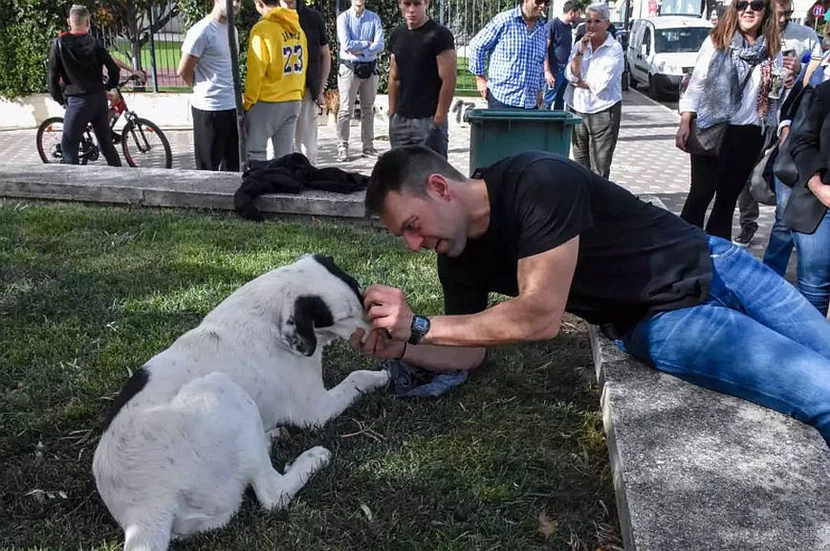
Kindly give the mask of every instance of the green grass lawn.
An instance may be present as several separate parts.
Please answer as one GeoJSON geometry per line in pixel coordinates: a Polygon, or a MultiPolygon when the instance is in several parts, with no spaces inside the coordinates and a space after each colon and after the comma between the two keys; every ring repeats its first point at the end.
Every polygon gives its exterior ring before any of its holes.
{"type": "MultiPolygon", "coordinates": [[[[175,41],[164,41],[162,42],[157,42],[154,46],[156,54],[156,66],[158,71],[167,70],[176,70],[181,56],[181,42],[175,41]]],[[[116,40],[112,47],[109,48],[111,55],[120,59],[129,64],[131,63],[131,58],[129,54],[130,48],[126,41],[120,40],[116,40]]],[[[141,58],[142,68],[149,73],[151,66],[151,55],[149,43],[145,43],[141,49],[141,58]]]]}
{"type": "MultiPolygon", "coordinates": [[[[328,253],[365,285],[380,281],[404,288],[415,310],[431,315],[441,311],[442,300],[431,253],[413,254],[385,232],[312,219],[251,224],[228,214],[180,212],[6,202],[0,204],[0,462],[0,548],[17,550],[70,549],[102,551],[119,549],[123,536],[97,495],[90,465],[105,412],[131,370],[165,348],[243,283],[306,252],[328,253]]],[[[385,392],[367,396],[338,419],[319,430],[290,430],[290,437],[275,444],[272,457],[278,467],[315,444],[332,449],[333,463],[311,480],[285,512],[263,512],[249,494],[228,528],[172,545],[173,550],[508,550],[619,549],[613,491],[585,328],[579,321],[569,317],[560,336],[546,343],[496,348],[468,383],[438,400],[403,400],[385,392]]],[[[326,350],[327,383],[334,384],[353,369],[375,365],[340,342],[326,350]]]]}

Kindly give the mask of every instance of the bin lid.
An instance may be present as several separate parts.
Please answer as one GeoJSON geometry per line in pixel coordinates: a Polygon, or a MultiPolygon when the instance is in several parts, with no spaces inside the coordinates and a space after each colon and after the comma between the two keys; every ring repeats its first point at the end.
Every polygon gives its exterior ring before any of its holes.
{"type": "Polygon", "coordinates": [[[497,109],[481,108],[468,111],[466,119],[471,122],[485,120],[511,120],[528,121],[549,122],[556,121],[562,124],[575,124],[581,121],[581,118],[569,112],[563,111],[542,110],[536,109],[497,109]]]}

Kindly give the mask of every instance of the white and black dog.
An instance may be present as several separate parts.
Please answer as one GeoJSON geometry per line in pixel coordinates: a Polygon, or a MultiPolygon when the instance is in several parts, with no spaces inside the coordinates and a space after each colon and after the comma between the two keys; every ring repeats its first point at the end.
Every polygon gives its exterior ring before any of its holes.
{"type": "Polygon", "coordinates": [[[321,446],[307,450],[280,474],[271,464],[269,431],[283,425],[318,426],[341,414],[361,393],[385,387],[389,380],[387,371],[354,371],[332,390],[325,390],[322,378],[322,348],[336,338],[347,338],[358,328],[366,328],[358,283],[325,256],[305,256],[292,265],[276,269],[244,285],[211,311],[197,327],[180,337],[169,348],[152,358],[130,379],[116,400],[92,462],[97,488],[112,515],[125,531],[125,551],[161,551],[167,549],[170,539],[224,526],[239,508],[246,486],[251,485],[260,504],[267,509],[285,507],[316,471],[329,463],[330,452],[321,446]]]}

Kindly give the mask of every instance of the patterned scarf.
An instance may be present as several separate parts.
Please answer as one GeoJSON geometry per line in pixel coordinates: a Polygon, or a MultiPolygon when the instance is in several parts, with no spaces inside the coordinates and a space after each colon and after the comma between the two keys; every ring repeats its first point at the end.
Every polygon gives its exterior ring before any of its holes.
{"type": "Polygon", "coordinates": [[[740,32],[736,31],[728,50],[716,49],[712,57],[707,76],[704,83],[704,90],[697,113],[697,124],[699,128],[704,129],[730,120],[732,115],[738,111],[742,102],[743,91],[752,71],[757,64],[761,66],[762,81],[756,104],[758,113],[765,126],[774,122],[775,109],[770,108],[770,100],[768,96],[770,88],[770,59],[763,34],[751,45],[747,44],[740,32]]]}

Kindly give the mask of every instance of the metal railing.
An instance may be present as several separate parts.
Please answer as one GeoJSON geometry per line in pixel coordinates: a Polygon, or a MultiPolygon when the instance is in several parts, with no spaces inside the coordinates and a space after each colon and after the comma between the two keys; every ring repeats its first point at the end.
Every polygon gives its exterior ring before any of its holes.
{"type": "MultiPolygon", "coordinates": [[[[154,91],[184,91],[189,89],[176,73],[181,56],[181,48],[188,26],[178,7],[178,1],[172,0],[165,5],[154,3],[154,7],[145,13],[133,13],[134,25],[108,26],[106,15],[99,16],[100,24],[92,30],[114,57],[135,68],[143,70],[147,76],[146,89],[154,91]]],[[[516,5],[516,0],[439,0],[432,3],[431,16],[450,29],[454,36],[458,55],[458,72],[457,91],[462,92],[475,92],[475,78],[467,71],[468,47],[470,41],[495,15],[516,5]]],[[[318,0],[309,3],[323,15],[324,20],[328,22],[332,52],[337,52],[335,22],[338,9],[347,9],[350,0],[318,0]]]]}

